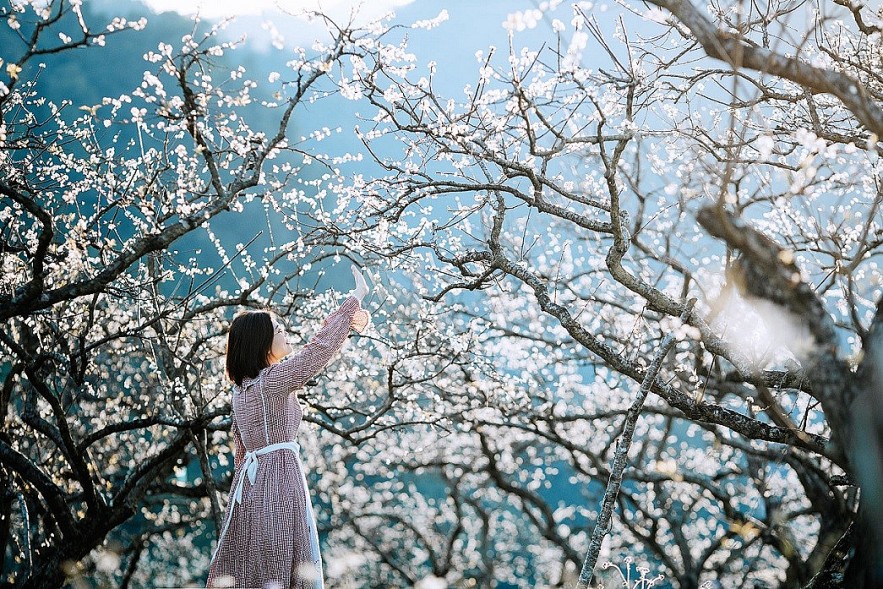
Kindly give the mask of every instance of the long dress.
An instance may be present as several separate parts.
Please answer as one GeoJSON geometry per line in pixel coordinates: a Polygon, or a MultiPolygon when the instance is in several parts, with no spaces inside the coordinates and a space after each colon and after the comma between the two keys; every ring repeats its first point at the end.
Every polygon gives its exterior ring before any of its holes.
{"type": "Polygon", "coordinates": [[[210,565],[207,587],[233,587],[239,589],[320,589],[324,586],[314,517],[296,439],[303,412],[295,392],[326,365],[346,340],[354,314],[359,310],[359,300],[351,296],[337,310],[327,317],[322,328],[300,351],[264,369],[253,379],[244,379],[241,387],[234,385],[232,398],[233,418],[232,431],[235,447],[233,480],[221,534],[210,565]]]}

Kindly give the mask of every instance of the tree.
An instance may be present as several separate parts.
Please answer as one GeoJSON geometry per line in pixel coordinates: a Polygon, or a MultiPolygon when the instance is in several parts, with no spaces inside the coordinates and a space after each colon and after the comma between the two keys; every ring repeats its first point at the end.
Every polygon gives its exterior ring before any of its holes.
{"type": "Polygon", "coordinates": [[[308,296],[318,274],[304,271],[329,256],[338,237],[320,226],[310,229],[305,221],[328,214],[314,198],[303,156],[322,135],[295,142],[288,137],[293,114],[314,98],[318,80],[367,33],[344,29],[321,50],[287,55],[288,69],[275,78],[265,100],[240,66],[225,67],[238,44],[218,38],[221,27],[196,22],[178,46],[163,42],[144,55],[143,80],[126,94],[104,98],[99,104],[80,104],[71,99],[52,103],[36,90],[47,56],[76,51],[97,51],[120,32],[143,29],[147,19],[113,18],[104,26],[77,1],[7,2],[0,12],[15,41],[4,45],[3,82],[0,86],[0,178],[3,290],[0,294],[0,376],[2,380],[0,454],[3,493],[0,502],[3,583],[26,587],[60,587],[65,579],[116,572],[115,583],[137,583],[140,560],[157,542],[175,545],[162,570],[153,569],[153,582],[181,582],[203,573],[210,551],[190,529],[221,519],[220,488],[228,479],[225,444],[230,412],[222,363],[225,324],[235,307],[273,307],[285,316],[313,322],[333,304],[331,295],[308,296]],[[256,225],[232,252],[215,237],[219,221],[262,219],[262,208],[285,210],[272,225],[256,225]],[[276,119],[269,130],[250,126],[256,104],[276,119]],[[195,467],[200,473],[189,481],[185,469],[195,467]],[[174,570],[183,553],[189,565],[174,570]],[[215,252],[195,249],[206,242],[215,252]],[[294,227],[299,211],[305,222],[294,227]],[[216,481],[216,468],[226,473],[216,481]]]}
{"type": "MultiPolygon", "coordinates": [[[[722,578],[725,586],[748,582],[788,586],[874,587],[880,582],[881,366],[881,191],[880,18],[858,4],[772,3],[712,3],[709,16],[690,3],[658,1],[649,10],[626,15],[608,32],[583,3],[564,10],[555,3],[511,15],[512,40],[507,56],[478,53],[478,75],[461,100],[441,95],[434,84],[435,71],[407,59],[396,68],[369,55],[337,78],[343,94],[375,106],[360,133],[366,147],[387,174],[350,189],[362,199],[365,220],[387,219],[390,239],[361,246],[391,260],[418,259],[415,290],[434,302],[470,360],[434,376],[452,429],[419,444],[425,453],[399,457],[406,470],[435,472],[447,485],[447,513],[438,506],[439,538],[419,537],[438,576],[449,575],[449,555],[458,538],[477,536],[493,547],[473,562],[477,579],[519,577],[561,584],[578,569],[601,492],[591,481],[606,481],[624,416],[664,335],[673,331],[679,340],[650,385],[609,538],[612,549],[639,549],[681,587],[697,587],[703,579],[722,578]],[[545,20],[557,34],[538,49],[519,47],[516,32],[545,20]],[[552,473],[566,473],[586,499],[581,503],[544,490],[552,473]],[[500,550],[533,556],[529,566],[515,557],[504,575],[491,555],[500,550]],[[582,60],[590,41],[607,64],[589,69],[582,60]],[[471,368],[480,358],[506,361],[487,376],[471,368]],[[625,26],[642,16],[654,30],[635,37],[625,26]],[[685,321],[679,319],[694,298],[698,303],[685,321]]],[[[377,515],[373,541],[394,555],[398,531],[377,515]]],[[[365,511],[380,512],[373,494],[365,511]]]]}
{"type": "MultiPolygon", "coordinates": [[[[616,500],[599,558],[643,562],[682,589],[717,580],[722,586],[874,586],[874,545],[880,461],[880,266],[880,31],[874,14],[843,0],[838,20],[810,3],[712,4],[711,20],[683,1],[604,21],[584,3],[565,7],[553,2],[509,16],[510,47],[477,54],[477,76],[462,98],[444,97],[436,85],[437,67],[408,52],[407,37],[443,25],[444,16],[407,27],[381,22],[360,31],[326,20],[333,42],[312,52],[296,51],[288,69],[270,77],[279,124],[264,134],[245,124],[242,109],[260,90],[235,64],[226,72],[219,59],[234,48],[196,30],[177,50],[166,43],[149,53],[143,87],[100,105],[43,105],[24,77],[44,45],[29,41],[9,72],[2,108],[4,299],[0,300],[4,423],[0,454],[5,479],[0,537],[17,584],[55,587],[79,571],[114,584],[185,583],[208,565],[201,534],[214,538],[226,484],[228,407],[220,362],[226,320],[238,305],[274,305],[295,326],[320,321],[334,294],[310,295],[309,272],[342,255],[367,263],[376,282],[373,328],[302,397],[309,425],[301,434],[325,546],[328,577],[338,586],[463,585],[565,586],[575,583],[606,495],[616,500]],[[328,129],[292,134],[289,120],[303,107],[329,100],[341,112],[348,99],[365,118],[354,130],[373,169],[354,153],[321,153],[328,129]],[[263,225],[272,240],[260,254],[245,240],[233,250],[216,237],[220,219],[241,219],[260,206],[286,227],[263,225]],[[554,33],[540,48],[521,48],[517,31],[542,24],[554,33]],[[618,447],[629,459],[617,494],[606,493],[618,447]],[[186,251],[196,234],[207,235],[218,255],[186,251]],[[174,550],[158,562],[140,557],[159,546],[174,550]],[[589,46],[605,65],[584,64],[589,46]]],[[[78,18],[79,5],[56,2],[44,13],[27,6],[8,22],[49,44],[54,15],[78,18]]]]}

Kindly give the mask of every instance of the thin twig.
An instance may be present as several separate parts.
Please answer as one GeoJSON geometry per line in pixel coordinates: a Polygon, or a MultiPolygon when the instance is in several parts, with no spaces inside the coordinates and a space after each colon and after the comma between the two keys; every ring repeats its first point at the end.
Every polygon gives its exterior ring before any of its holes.
{"type": "MultiPolygon", "coordinates": [[[[621,486],[635,427],[643,405],[656,378],[666,355],[674,342],[674,332],[670,330],[663,339],[658,350],[646,372],[637,397],[628,410],[622,434],[617,443],[615,454],[599,518],[593,530],[589,547],[576,587],[580,589],[587,589],[592,579],[595,566],[604,538],[609,530],[614,506],[621,486]]],[[[679,319],[686,324],[696,300],[691,298],[686,304],[679,319]]]]}

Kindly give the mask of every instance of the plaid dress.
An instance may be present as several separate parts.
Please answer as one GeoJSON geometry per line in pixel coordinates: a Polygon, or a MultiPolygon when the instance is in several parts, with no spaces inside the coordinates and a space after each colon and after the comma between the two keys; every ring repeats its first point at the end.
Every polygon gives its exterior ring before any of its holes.
{"type": "Polygon", "coordinates": [[[301,350],[262,370],[256,378],[243,380],[242,386],[233,387],[233,422],[231,430],[235,445],[234,474],[222,531],[210,565],[207,588],[234,587],[238,589],[315,589],[323,587],[322,570],[315,524],[296,438],[303,412],[295,392],[324,367],[341,347],[349,332],[353,316],[359,308],[359,300],[351,296],[325,320],[323,327],[301,350]]]}

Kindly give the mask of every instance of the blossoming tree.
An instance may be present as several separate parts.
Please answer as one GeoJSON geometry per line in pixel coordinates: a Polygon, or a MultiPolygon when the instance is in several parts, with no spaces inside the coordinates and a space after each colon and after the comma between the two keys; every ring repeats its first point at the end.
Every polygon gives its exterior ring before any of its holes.
{"type": "MultiPolygon", "coordinates": [[[[95,104],[48,100],[39,93],[39,77],[56,75],[44,62],[54,55],[111,44],[118,34],[145,28],[147,21],[118,18],[102,23],[79,2],[4,2],[0,7],[5,33],[0,90],[0,208],[2,287],[0,294],[2,405],[0,528],[4,582],[24,587],[59,587],[66,578],[114,574],[114,584],[177,584],[204,573],[209,547],[195,544],[194,523],[219,522],[227,473],[226,433],[230,408],[222,362],[225,324],[236,306],[271,306],[294,322],[314,322],[333,303],[331,295],[308,296],[317,279],[304,271],[330,253],[340,237],[323,227],[325,216],[306,177],[298,178],[311,144],[323,138],[321,130],[300,141],[289,138],[292,116],[314,97],[315,86],[336,60],[368,34],[341,29],[322,51],[287,53],[287,71],[272,78],[272,88],[260,97],[241,66],[224,67],[237,44],[220,39],[217,28],[195,23],[193,33],[146,51],[141,85],[95,104]],[[232,218],[251,220],[271,217],[275,222],[249,226],[235,249],[218,237],[213,227],[228,227],[232,218]],[[276,126],[257,130],[244,113],[269,112],[276,126]],[[164,541],[171,548],[159,561],[143,557],[164,541]]],[[[333,161],[313,152],[311,158],[332,167],[333,161]]],[[[334,431],[348,436],[347,426],[334,431]]]]}
{"type": "MultiPolygon", "coordinates": [[[[509,16],[510,48],[477,52],[477,74],[460,99],[439,93],[434,64],[425,68],[411,58],[395,69],[367,54],[335,78],[344,95],[376,107],[357,132],[386,175],[336,189],[359,195],[363,218],[387,220],[388,239],[353,244],[392,261],[422,259],[411,279],[417,292],[438,305],[469,362],[435,377],[450,427],[419,443],[421,454],[405,444],[399,462],[415,472],[435,471],[447,484],[446,507],[436,506],[437,539],[419,537],[441,577],[449,574],[449,555],[459,533],[486,543],[469,565],[487,576],[586,586],[606,532],[606,550],[642,552],[682,588],[702,583],[874,587],[880,578],[881,436],[883,302],[880,297],[882,80],[880,16],[856,3],[711,3],[707,13],[688,1],[659,1],[647,12],[624,11],[617,22],[593,14],[591,3],[549,3],[509,16]],[[554,32],[542,47],[520,47],[518,31],[544,24],[554,32]],[[487,552],[521,555],[502,568],[487,552]],[[613,457],[628,454],[627,439],[634,440],[627,469],[613,457]],[[670,351],[660,348],[667,333],[678,341],[670,351]],[[588,536],[598,518],[606,527],[588,536]],[[484,360],[495,367],[476,372],[484,360]]],[[[394,547],[402,531],[378,517],[372,532],[394,547]]],[[[373,515],[379,509],[374,495],[365,501],[373,515]]],[[[400,502],[392,495],[389,514],[400,502]]]]}
{"type": "MultiPolygon", "coordinates": [[[[312,294],[313,272],[341,255],[366,263],[374,280],[373,325],[301,398],[308,407],[301,439],[313,481],[329,581],[338,586],[562,586],[583,583],[598,559],[635,558],[679,586],[835,586],[845,573],[850,587],[874,586],[873,522],[879,520],[881,364],[880,249],[880,27],[876,14],[846,0],[831,14],[810,5],[714,3],[706,14],[688,2],[660,2],[647,12],[595,13],[589,3],[550,2],[509,17],[510,47],[478,48],[475,78],[461,98],[444,96],[436,84],[437,66],[410,54],[401,28],[379,24],[360,31],[328,23],[332,41],[308,52],[283,48],[288,68],[270,76],[266,97],[242,67],[222,65],[234,47],[208,30],[148,51],[141,87],[96,105],[50,104],[35,92],[29,66],[44,54],[102,42],[106,33],[144,25],[118,20],[93,31],[77,3],[9,3],[4,16],[22,40],[19,54],[5,60],[2,114],[2,397],[0,544],[7,552],[7,581],[37,588],[83,574],[117,585],[181,585],[204,574],[227,489],[227,389],[221,369],[225,323],[234,307],[272,305],[298,329],[320,319],[334,293],[312,294]],[[359,153],[326,153],[327,120],[308,132],[290,130],[301,109],[325,100],[357,107],[359,153]],[[233,249],[217,235],[225,220],[248,220],[249,236],[233,249]],[[247,110],[258,106],[277,115],[273,129],[250,127],[247,110]],[[539,27],[550,32],[542,47],[521,47],[519,30],[539,27]],[[54,34],[63,18],[75,18],[83,36],[54,34]],[[192,252],[197,235],[215,251],[192,252]],[[255,209],[268,220],[252,227],[255,209]]],[[[444,13],[403,30],[411,36],[444,29],[444,13]]]]}

